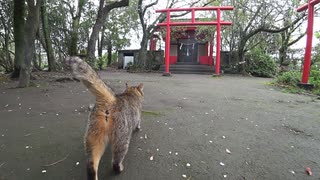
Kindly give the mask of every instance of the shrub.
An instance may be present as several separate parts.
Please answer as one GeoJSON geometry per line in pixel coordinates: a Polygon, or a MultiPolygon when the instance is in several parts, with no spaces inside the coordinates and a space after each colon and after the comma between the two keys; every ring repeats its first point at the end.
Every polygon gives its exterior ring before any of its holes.
{"type": "Polygon", "coordinates": [[[285,72],[280,75],[276,78],[276,83],[283,85],[293,86],[297,86],[297,85],[300,81],[301,80],[301,76],[302,76],[300,72],[296,71],[287,71],[289,72],[285,72]]]}
{"type": "Polygon", "coordinates": [[[258,77],[274,77],[277,73],[277,67],[275,62],[272,57],[266,54],[260,49],[256,49],[252,51],[247,55],[247,57],[246,72],[258,77]]]}

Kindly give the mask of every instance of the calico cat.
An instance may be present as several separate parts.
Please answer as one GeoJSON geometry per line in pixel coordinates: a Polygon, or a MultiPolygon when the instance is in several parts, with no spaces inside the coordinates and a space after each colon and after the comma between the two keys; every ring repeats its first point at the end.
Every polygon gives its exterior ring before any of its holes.
{"type": "Polygon", "coordinates": [[[127,83],[126,86],[126,90],[122,93],[117,95],[100,79],[95,71],[84,61],[78,57],[66,57],[66,63],[73,73],[74,77],[82,81],[83,83],[91,92],[96,98],[95,106],[92,109],[90,113],[87,127],[84,139],[86,154],[87,152],[87,174],[88,180],[98,180],[98,168],[100,159],[103,154],[107,144],[111,142],[112,148],[112,161],[113,169],[116,173],[120,173],[124,168],[122,163],[124,158],[127,153],[133,130],[139,130],[140,128],[142,101],[144,96],[143,89],[144,85],[142,84],[130,87],[127,83]]]}

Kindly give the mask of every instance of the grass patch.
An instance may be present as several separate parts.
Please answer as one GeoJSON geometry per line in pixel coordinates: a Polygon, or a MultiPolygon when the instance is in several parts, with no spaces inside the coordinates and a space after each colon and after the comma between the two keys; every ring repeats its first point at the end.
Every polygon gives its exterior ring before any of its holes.
{"type": "Polygon", "coordinates": [[[149,116],[158,116],[156,117],[161,116],[162,116],[162,113],[161,112],[153,111],[144,111],[143,109],[142,114],[142,115],[149,116]]]}
{"type": "Polygon", "coordinates": [[[288,93],[293,93],[300,94],[304,93],[316,95],[320,96],[320,71],[318,70],[312,70],[309,77],[309,83],[314,84],[314,89],[310,91],[308,91],[299,87],[298,88],[298,84],[301,80],[302,75],[301,72],[295,71],[291,71],[283,73],[280,75],[276,77],[276,79],[270,84],[281,88],[282,88],[282,91],[288,93]]]}

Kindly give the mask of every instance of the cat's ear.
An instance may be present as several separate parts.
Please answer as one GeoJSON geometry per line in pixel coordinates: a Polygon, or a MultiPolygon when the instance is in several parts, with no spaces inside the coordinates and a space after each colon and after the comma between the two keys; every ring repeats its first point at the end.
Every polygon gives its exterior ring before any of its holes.
{"type": "Polygon", "coordinates": [[[138,87],[140,91],[143,91],[144,85],[143,83],[140,83],[138,87]]]}

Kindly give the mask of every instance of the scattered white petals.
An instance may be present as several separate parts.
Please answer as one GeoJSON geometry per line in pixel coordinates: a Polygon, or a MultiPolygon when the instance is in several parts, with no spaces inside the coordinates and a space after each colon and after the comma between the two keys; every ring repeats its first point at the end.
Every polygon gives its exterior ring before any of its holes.
{"type": "Polygon", "coordinates": [[[176,152],[175,155],[178,155],[178,152],[176,152]]]}
{"type": "Polygon", "coordinates": [[[245,118],[245,120],[248,120],[248,118],[245,118]]]}
{"type": "Polygon", "coordinates": [[[207,115],[210,113],[206,112],[204,113],[207,115]]]}
{"type": "Polygon", "coordinates": [[[175,162],[174,165],[175,166],[177,167],[178,166],[175,162]]]}
{"type": "Polygon", "coordinates": [[[3,137],[6,135],[2,134],[2,138],[3,137]]]}
{"type": "Polygon", "coordinates": [[[187,177],[184,173],[182,176],[183,178],[187,178],[187,177]]]}
{"type": "Polygon", "coordinates": [[[213,141],[211,140],[209,140],[209,143],[213,143],[213,141]]]}
{"type": "Polygon", "coordinates": [[[224,139],[227,137],[223,136],[221,137],[224,139]]]}
{"type": "Polygon", "coordinates": [[[59,116],[58,112],[56,115],[57,116],[59,116]]]}
{"type": "Polygon", "coordinates": [[[154,157],[152,155],[150,158],[150,161],[153,161],[154,157]]]}
{"type": "Polygon", "coordinates": [[[247,146],[247,150],[250,150],[249,146],[248,148],[247,146]]]}
{"type": "Polygon", "coordinates": [[[21,106],[21,103],[17,104],[20,106],[21,106]]]}
{"type": "Polygon", "coordinates": [[[256,125],[254,126],[258,127],[258,125],[256,125]]]}
{"type": "Polygon", "coordinates": [[[167,123],[164,124],[167,125],[167,123]]]}
{"type": "Polygon", "coordinates": [[[226,165],[222,162],[218,163],[222,166],[224,166],[226,165]]]}
{"type": "Polygon", "coordinates": [[[147,139],[147,135],[145,133],[144,138],[147,139]]]}
{"type": "Polygon", "coordinates": [[[227,178],[227,175],[223,175],[224,178],[227,178]]]}
{"type": "Polygon", "coordinates": [[[226,152],[229,154],[231,154],[231,151],[228,149],[226,149],[226,152]]]}
{"type": "Polygon", "coordinates": [[[29,115],[30,113],[29,112],[25,113],[29,115]]]}
{"type": "Polygon", "coordinates": [[[205,134],[205,136],[208,136],[208,134],[205,134]]]}
{"type": "Polygon", "coordinates": [[[215,109],[211,109],[212,113],[214,110],[215,109]]]}
{"type": "Polygon", "coordinates": [[[29,107],[29,111],[30,110],[33,108],[29,107]]]}
{"type": "Polygon", "coordinates": [[[30,168],[27,168],[27,171],[30,171],[30,168]]]}
{"type": "Polygon", "coordinates": [[[169,154],[172,154],[171,150],[170,152],[169,150],[169,154]]]}
{"type": "Polygon", "coordinates": [[[275,129],[272,129],[272,131],[275,131],[275,129]]]}
{"type": "Polygon", "coordinates": [[[10,105],[8,104],[7,104],[3,107],[8,107],[10,105]]]}
{"type": "Polygon", "coordinates": [[[291,146],[291,148],[294,148],[294,146],[291,146]]]}
{"type": "Polygon", "coordinates": [[[169,127],[169,130],[173,130],[173,128],[169,127]]]}
{"type": "Polygon", "coordinates": [[[8,112],[12,112],[14,110],[8,110],[8,112]]]}
{"type": "Polygon", "coordinates": [[[295,172],[296,171],[291,170],[290,171],[294,176],[295,172]]]}
{"type": "Polygon", "coordinates": [[[31,147],[29,146],[24,147],[27,149],[28,149],[31,147]]]}
{"type": "Polygon", "coordinates": [[[74,111],[77,112],[79,110],[75,109],[74,111]]]}
{"type": "Polygon", "coordinates": [[[140,138],[141,139],[143,139],[142,135],[140,138]]]}
{"type": "Polygon", "coordinates": [[[79,162],[76,162],[76,166],[80,165],[79,164],[79,162]]]}
{"type": "Polygon", "coordinates": [[[46,170],[42,170],[42,173],[46,173],[47,171],[46,170]]]}
{"type": "Polygon", "coordinates": [[[188,99],[184,97],[183,99],[185,100],[188,99]]]}
{"type": "Polygon", "coordinates": [[[157,151],[159,151],[158,147],[156,150],[157,151]]]}
{"type": "Polygon", "coordinates": [[[192,166],[188,163],[185,165],[188,167],[192,166]]]}
{"type": "Polygon", "coordinates": [[[142,151],[142,149],[140,148],[137,149],[140,151],[142,151]]]}

